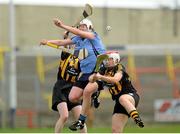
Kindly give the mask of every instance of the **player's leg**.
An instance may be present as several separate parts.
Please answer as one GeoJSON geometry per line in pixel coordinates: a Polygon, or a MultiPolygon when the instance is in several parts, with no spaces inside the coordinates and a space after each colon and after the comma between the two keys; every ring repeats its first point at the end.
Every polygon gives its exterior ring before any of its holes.
{"type": "Polygon", "coordinates": [[[79,79],[79,80],[75,82],[69,94],[69,100],[74,103],[75,103],[79,102],[83,94],[83,91],[86,86],[88,83],[88,76],[91,74],[83,74],[79,79]]]}
{"type": "Polygon", "coordinates": [[[73,85],[62,80],[58,80],[55,84],[53,89],[52,102],[52,108],[54,111],[58,111],[59,113],[59,118],[56,123],[55,128],[55,132],[57,133],[61,132],[62,129],[68,117],[67,99],[67,94],[69,94],[69,92],[72,86],[73,85]]]}
{"type": "Polygon", "coordinates": [[[55,133],[60,133],[62,130],[66,121],[67,121],[68,117],[68,112],[67,103],[66,102],[62,102],[58,104],[57,107],[59,114],[59,118],[56,123],[55,126],[55,133]]]}
{"type": "Polygon", "coordinates": [[[130,94],[125,94],[120,96],[119,99],[119,103],[125,108],[128,113],[129,113],[130,117],[132,117],[137,125],[140,127],[144,127],[144,123],[142,121],[136,108],[136,107],[138,104],[139,100],[139,96],[135,93],[128,93],[130,94]]]}
{"type": "Polygon", "coordinates": [[[88,127],[92,128],[93,127],[93,123],[95,118],[94,113],[94,109],[91,105],[91,107],[88,111],[88,119],[86,123],[88,127]]]}
{"type": "MultiPolygon", "coordinates": [[[[72,111],[74,116],[77,121],[78,119],[82,109],[82,106],[80,105],[76,106],[72,109],[72,111]]],[[[87,133],[87,128],[85,123],[83,129],[80,129],[80,132],[83,133],[87,133]]]]}
{"type": "Polygon", "coordinates": [[[87,116],[88,112],[88,111],[91,107],[91,100],[92,98],[91,97],[94,92],[98,89],[98,85],[95,81],[94,83],[88,83],[88,84],[85,88],[83,93],[83,97],[82,110],[81,114],[87,116]]]}
{"type": "Polygon", "coordinates": [[[98,85],[95,81],[94,83],[88,83],[84,90],[83,95],[83,97],[82,110],[80,115],[78,121],[76,121],[70,125],[69,129],[70,127],[70,129],[75,131],[79,129],[82,129],[86,120],[86,119],[88,112],[88,111],[91,107],[91,97],[94,92],[98,89],[98,85]]]}
{"type": "Polygon", "coordinates": [[[112,133],[122,133],[125,126],[128,120],[128,116],[124,114],[119,113],[115,113],[114,115],[113,113],[112,120],[112,133]]]}
{"type": "Polygon", "coordinates": [[[115,133],[122,133],[127,122],[129,115],[125,109],[119,102],[119,98],[118,96],[114,98],[115,104],[113,112],[112,121],[112,132],[115,133]]]}
{"type": "Polygon", "coordinates": [[[75,103],[79,102],[81,97],[82,97],[83,93],[83,89],[79,87],[75,86],[73,86],[69,94],[69,100],[74,103],[75,103]]]}
{"type": "Polygon", "coordinates": [[[83,94],[83,98],[82,109],[79,119],[82,123],[85,123],[88,112],[91,107],[91,97],[94,92],[98,89],[98,86],[96,82],[92,83],[88,83],[88,84],[85,88],[83,94]]]}

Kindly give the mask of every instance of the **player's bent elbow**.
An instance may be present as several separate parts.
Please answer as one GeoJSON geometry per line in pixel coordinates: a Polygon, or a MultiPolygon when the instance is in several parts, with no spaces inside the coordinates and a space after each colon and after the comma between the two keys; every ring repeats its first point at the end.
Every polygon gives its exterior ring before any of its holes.
{"type": "Polygon", "coordinates": [[[95,37],[95,35],[91,35],[90,34],[89,39],[94,39],[95,37]]]}
{"type": "Polygon", "coordinates": [[[95,37],[95,35],[91,33],[88,35],[89,40],[90,39],[94,39],[95,37]]]}

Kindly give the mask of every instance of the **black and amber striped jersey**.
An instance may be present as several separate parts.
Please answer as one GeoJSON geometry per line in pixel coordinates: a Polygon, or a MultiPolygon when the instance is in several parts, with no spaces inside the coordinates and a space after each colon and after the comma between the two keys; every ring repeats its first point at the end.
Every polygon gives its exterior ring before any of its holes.
{"type": "Polygon", "coordinates": [[[121,80],[117,83],[113,84],[112,83],[102,82],[104,83],[104,87],[105,85],[109,90],[109,92],[113,95],[111,96],[115,96],[122,93],[123,94],[125,93],[136,92],[136,91],[132,84],[131,83],[130,77],[129,76],[126,71],[124,66],[121,64],[116,65],[115,67],[111,68],[102,67],[99,72],[101,74],[107,76],[109,76],[113,77],[117,72],[122,71],[122,76],[121,80]]]}
{"type": "Polygon", "coordinates": [[[59,66],[58,77],[58,79],[62,79],[68,82],[75,82],[77,79],[79,75],[80,71],[79,59],[74,56],[71,54],[67,53],[63,51],[61,54],[61,58],[59,66]]]}

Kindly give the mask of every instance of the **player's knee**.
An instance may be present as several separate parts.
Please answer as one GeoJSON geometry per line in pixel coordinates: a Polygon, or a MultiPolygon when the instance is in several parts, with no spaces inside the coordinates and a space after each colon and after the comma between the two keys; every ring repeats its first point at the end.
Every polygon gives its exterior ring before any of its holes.
{"type": "Polygon", "coordinates": [[[74,103],[78,102],[79,98],[76,96],[69,96],[68,98],[70,99],[68,100],[74,103]]]}
{"type": "Polygon", "coordinates": [[[91,97],[91,95],[98,89],[93,86],[95,85],[89,85],[88,88],[86,88],[84,89],[83,96],[91,97]]]}
{"type": "Polygon", "coordinates": [[[63,121],[61,122],[66,122],[68,119],[68,115],[64,115],[59,118],[63,121]]]}
{"type": "Polygon", "coordinates": [[[87,97],[91,97],[91,95],[92,95],[94,91],[90,90],[84,90],[83,95],[83,96],[87,97]]]}

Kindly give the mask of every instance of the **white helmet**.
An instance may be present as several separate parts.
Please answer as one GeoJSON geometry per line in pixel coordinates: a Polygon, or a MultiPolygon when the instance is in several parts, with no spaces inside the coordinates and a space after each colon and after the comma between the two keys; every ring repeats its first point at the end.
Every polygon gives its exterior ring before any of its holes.
{"type": "Polygon", "coordinates": [[[80,23],[80,25],[85,24],[87,26],[88,30],[92,30],[93,28],[92,22],[88,19],[83,19],[80,23]]]}
{"type": "Polygon", "coordinates": [[[117,65],[120,61],[120,56],[118,52],[116,51],[111,51],[107,52],[108,57],[113,59],[115,65],[117,65]]]}

